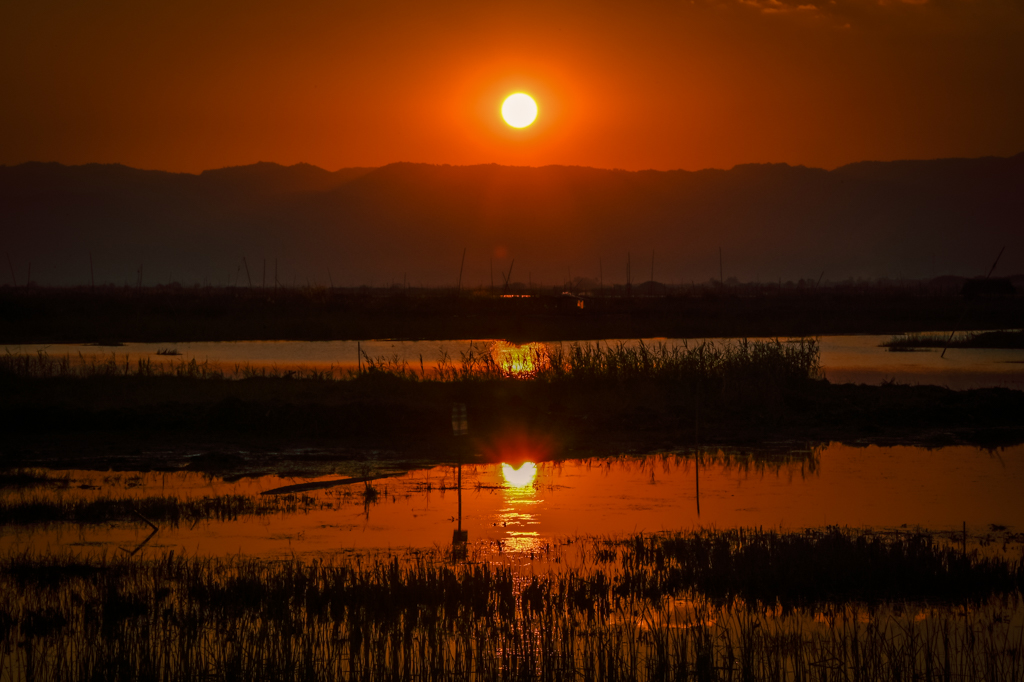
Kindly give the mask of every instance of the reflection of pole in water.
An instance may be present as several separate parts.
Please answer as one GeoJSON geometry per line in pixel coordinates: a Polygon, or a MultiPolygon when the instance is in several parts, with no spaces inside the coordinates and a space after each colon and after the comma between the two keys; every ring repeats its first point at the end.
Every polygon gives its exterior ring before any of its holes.
{"type": "Polygon", "coordinates": [[[700,504],[699,481],[700,455],[699,449],[696,453],[696,507],[698,518],[700,515],[700,504]]]}
{"type": "Polygon", "coordinates": [[[465,403],[454,403],[452,413],[452,423],[453,433],[456,438],[456,446],[458,455],[457,474],[457,495],[458,505],[457,528],[453,535],[453,545],[464,545],[468,539],[468,531],[464,531],[461,524],[462,518],[462,498],[461,494],[462,476],[463,443],[460,436],[465,436],[468,432],[468,424],[465,403]]]}
{"type": "Polygon", "coordinates": [[[696,480],[696,507],[698,518],[700,515],[699,482],[700,453],[699,442],[699,375],[695,384],[695,450],[696,472],[695,482],[696,480]]]}

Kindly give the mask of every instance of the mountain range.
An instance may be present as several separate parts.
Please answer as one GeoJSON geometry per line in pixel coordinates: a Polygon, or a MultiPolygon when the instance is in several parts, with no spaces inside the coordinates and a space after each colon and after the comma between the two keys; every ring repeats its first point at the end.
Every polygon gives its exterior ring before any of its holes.
{"type": "Polygon", "coordinates": [[[403,163],[330,172],[304,163],[288,167],[265,163],[186,174],[134,169],[120,165],[33,163],[0,167],[0,234],[10,262],[2,282],[24,284],[29,277],[39,285],[122,284],[155,284],[273,286],[275,269],[281,285],[368,285],[455,286],[462,269],[462,287],[502,282],[511,267],[510,280],[557,285],[582,277],[622,284],[630,267],[632,282],[651,280],[675,284],[734,278],[745,281],[929,278],[943,275],[984,276],[1002,247],[1006,247],[996,275],[1024,271],[1024,153],[1012,157],[857,163],[830,170],[775,164],[740,165],[728,170],[630,172],[579,167],[445,166],[403,163]]]}

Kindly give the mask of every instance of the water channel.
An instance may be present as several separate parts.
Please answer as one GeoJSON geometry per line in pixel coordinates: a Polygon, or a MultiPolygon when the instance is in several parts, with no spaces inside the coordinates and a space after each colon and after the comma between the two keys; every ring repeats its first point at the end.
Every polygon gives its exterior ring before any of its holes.
{"type": "MultiPolygon", "coordinates": [[[[834,525],[861,528],[968,532],[975,538],[998,531],[1004,535],[1024,532],[1024,506],[1019,503],[1024,485],[1024,446],[989,451],[973,447],[856,447],[835,443],[807,450],[777,453],[707,451],[698,459],[691,453],[670,453],[589,460],[464,466],[463,473],[463,524],[471,543],[482,543],[503,551],[537,551],[580,535],[610,536],[703,528],[763,527],[790,530],[834,525]]],[[[292,509],[263,514],[162,526],[144,547],[147,552],[175,551],[193,555],[317,556],[336,552],[436,547],[450,544],[457,519],[456,470],[450,465],[407,471],[387,471],[383,462],[368,497],[366,483],[284,494],[292,509]]],[[[141,472],[49,471],[61,485],[0,489],[0,500],[9,503],[37,500],[167,497],[186,499],[237,494],[255,496],[282,486],[343,479],[336,474],[309,479],[268,476],[230,481],[195,472],[141,472]]],[[[0,526],[0,552],[111,552],[132,550],[152,534],[148,525],[139,522],[80,525],[64,523],[0,526]]]]}

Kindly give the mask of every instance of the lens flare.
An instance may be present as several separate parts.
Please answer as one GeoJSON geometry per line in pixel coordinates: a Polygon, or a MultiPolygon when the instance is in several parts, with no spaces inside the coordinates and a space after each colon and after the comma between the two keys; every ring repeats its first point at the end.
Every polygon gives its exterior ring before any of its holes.
{"type": "Polygon", "coordinates": [[[532,484],[536,476],[537,471],[536,466],[533,462],[525,462],[518,468],[514,468],[510,465],[506,463],[502,463],[502,472],[504,479],[509,486],[515,488],[523,488],[532,484]]]}
{"type": "Polygon", "coordinates": [[[538,111],[537,103],[528,95],[524,93],[516,93],[505,99],[502,105],[502,116],[508,125],[517,128],[523,128],[533,123],[536,118],[538,111]]]}

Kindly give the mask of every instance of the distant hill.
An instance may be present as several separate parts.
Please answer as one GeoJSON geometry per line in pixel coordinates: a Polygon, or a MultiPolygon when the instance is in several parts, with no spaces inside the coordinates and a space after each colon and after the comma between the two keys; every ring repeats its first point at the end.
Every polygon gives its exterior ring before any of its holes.
{"type": "MultiPolygon", "coordinates": [[[[454,285],[465,248],[464,287],[501,279],[515,259],[511,280],[560,284],[571,276],[624,283],[628,254],[634,283],[650,281],[652,250],[656,282],[700,282],[719,277],[719,247],[725,278],[753,281],[823,279],[970,277],[985,274],[1000,248],[1006,246],[997,274],[1024,272],[1024,153],[1010,158],[856,163],[830,171],[779,164],[738,166],[730,170],[632,172],[576,167],[439,166],[404,163],[331,172],[304,164],[288,167],[267,163],[208,171],[197,175],[138,170],[118,165],[65,166],[49,162],[0,167],[0,236],[19,284],[24,284],[30,262],[33,281],[45,285],[88,284],[91,256],[96,283],[135,283],[141,265],[144,285],[173,282],[248,285],[243,256],[253,285],[272,284],[275,258],[281,284],[373,284],[454,285]]],[[[12,281],[5,262],[0,283],[12,281]]]]}

